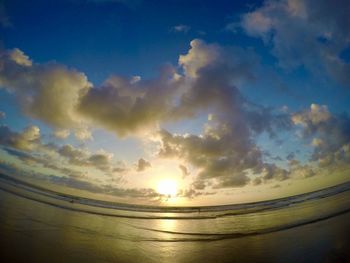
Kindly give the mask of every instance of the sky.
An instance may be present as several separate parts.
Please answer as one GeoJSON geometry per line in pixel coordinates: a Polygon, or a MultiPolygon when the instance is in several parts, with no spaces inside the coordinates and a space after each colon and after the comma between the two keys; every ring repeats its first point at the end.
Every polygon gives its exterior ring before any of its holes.
{"type": "Polygon", "coordinates": [[[194,1],[98,0],[29,1],[1,0],[0,6],[0,172],[60,190],[132,203],[164,205],[210,205],[257,201],[282,197],[307,192],[348,181],[350,177],[350,33],[350,3],[345,0],[194,1]]]}

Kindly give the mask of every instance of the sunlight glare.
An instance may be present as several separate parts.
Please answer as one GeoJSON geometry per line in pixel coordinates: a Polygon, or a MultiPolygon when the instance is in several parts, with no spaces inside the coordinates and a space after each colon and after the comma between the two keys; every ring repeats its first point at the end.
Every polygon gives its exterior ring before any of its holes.
{"type": "Polygon", "coordinates": [[[176,195],[177,191],[177,184],[175,180],[170,179],[166,179],[158,182],[157,188],[157,192],[163,195],[164,195],[168,196],[173,197],[176,195]]]}

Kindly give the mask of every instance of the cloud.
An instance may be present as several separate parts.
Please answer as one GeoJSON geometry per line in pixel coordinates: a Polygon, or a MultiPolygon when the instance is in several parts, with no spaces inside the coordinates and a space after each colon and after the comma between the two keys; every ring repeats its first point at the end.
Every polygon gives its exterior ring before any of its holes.
{"type": "Polygon", "coordinates": [[[150,167],[151,167],[151,163],[147,161],[142,158],[141,157],[138,161],[137,166],[137,171],[140,172],[144,171],[145,170],[150,167]]]}
{"type": "Polygon", "coordinates": [[[68,144],[62,146],[58,149],[58,153],[67,160],[69,164],[77,166],[86,167],[93,167],[104,172],[108,174],[112,172],[114,167],[112,162],[113,154],[106,152],[102,150],[94,154],[92,154],[86,150],[80,149],[68,144]]]}
{"type": "Polygon", "coordinates": [[[56,129],[53,134],[56,138],[61,139],[65,139],[69,137],[70,133],[71,132],[67,129],[56,129]]]}
{"type": "Polygon", "coordinates": [[[187,54],[179,56],[179,63],[183,68],[187,76],[193,77],[197,77],[197,71],[205,66],[209,65],[219,57],[220,49],[218,45],[214,44],[206,44],[203,40],[196,39],[190,42],[191,47],[187,54]]]}
{"type": "Polygon", "coordinates": [[[221,124],[215,127],[208,127],[203,135],[175,135],[163,130],[160,134],[162,144],[159,153],[160,157],[167,158],[180,158],[190,164],[198,170],[195,181],[198,187],[205,187],[205,182],[213,182],[213,188],[240,187],[249,183],[248,170],[257,174],[266,174],[265,179],[283,180],[288,178],[288,173],[283,169],[264,163],[262,159],[262,153],[257,146],[252,143],[248,137],[242,139],[242,136],[228,126],[221,124]]]}
{"type": "Polygon", "coordinates": [[[178,24],[180,25],[173,26],[171,30],[174,32],[180,32],[185,33],[190,32],[188,31],[192,28],[190,26],[182,24],[178,24]]]}
{"type": "Polygon", "coordinates": [[[246,30],[248,34],[255,36],[258,36],[265,37],[265,33],[266,35],[271,29],[272,25],[272,21],[269,16],[265,16],[260,12],[253,12],[246,14],[243,18],[242,25],[245,30],[246,30]]]}
{"type": "Polygon", "coordinates": [[[195,116],[198,112],[212,109],[216,114],[221,116],[228,113],[237,115],[231,116],[234,118],[242,114],[256,114],[258,121],[262,114],[268,113],[268,111],[262,107],[251,103],[245,99],[237,87],[243,83],[248,83],[252,81],[257,77],[255,71],[259,66],[259,60],[253,52],[237,47],[222,47],[216,44],[208,44],[201,40],[196,39],[191,42],[191,47],[187,54],[180,55],[179,60],[179,65],[184,69],[186,87],[180,97],[178,104],[173,109],[173,116],[195,116]],[[242,108],[245,108],[246,113],[243,113],[242,108]]]}
{"type": "Polygon", "coordinates": [[[274,164],[265,164],[262,170],[262,178],[264,181],[273,180],[271,179],[281,181],[285,180],[289,178],[289,171],[286,170],[277,166],[274,164]]]}
{"type": "Polygon", "coordinates": [[[253,185],[256,185],[254,186],[262,184],[263,181],[262,178],[258,177],[254,178],[252,181],[253,185]]]}
{"type": "Polygon", "coordinates": [[[69,144],[61,146],[58,150],[58,153],[62,156],[68,159],[71,164],[80,165],[82,165],[86,163],[86,159],[88,158],[88,152],[81,149],[76,148],[73,146],[69,144]]]}
{"type": "Polygon", "coordinates": [[[213,191],[209,192],[203,191],[198,191],[195,189],[190,187],[190,188],[182,190],[181,190],[177,193],[177,197],[183,197],[187,198],[192,199],[196,197],[201,196],[215,195],[218,192],[213,191]]]}
{"type": "Polygon", "coordinates": [[[80,171],[63,166],[64,165],[55,164],[55,161],[53,160],[47,155],[33,153],[29,153],[21,151],[11,148],[4,148],[5,151],[9,154],[16,157],[23,162],[33,168],[37,165],[42,166],[40,167],[48,168],[52,170],[54,170],[65,176],[76,178],[83,178],[85,175],[85,173],[80,171]]]}
{"type": "Polygon", "coordinates": [[[294,68],[303,66],[317,74],[326,72],[332,78],[341,84],[346,85],[350,84],[350,67],[349,63],[341,59],[340,55],[349,45],[350,30],[349,29],[350,19],[348,15],[350,11],[350,7],[347,0],[334,1],[320,0],[298,0],[278,1],[275,0],[271,1],[265,1],[263,5],[251,12],[247,13],[242,16],[241,25],[247,34],[251,36],[261,38],[268,45],[272,45],[272,52],[278,58],[280,66],[287,68],[294,68]]]}
{"type": "Polygon", "coordinates": [[[23,51],[22,51],[17,48],[16,48],[9,52],[8,53],[9,59],[13,61],[17,64],[23,66],[32,66],[32,62],[27,55],[24,54],[23,51]]]}
{"type": "Polygon", "coordinates": [[[234,176],[228,177],[224,177],[221,179],[219,181],[213,188],[224,188],[241,187],[246,185],[250,182],[250,178],[246,175],[243,172],[242,174],[234,176]]]}
{"type": "Polygon", "coordinates": [[[187,167],[181,164],[180,163],[179,168],[181,171],[183,179],[184,178],[188,176],[189,174],[190,176],[190,173],[187,168],[187,167]]]}
{"type": "Polygon", "coordinates": [[[0,144],[5,146],[9,146],[17,149],[24,150],[33,150],[37,145],[40,140],[40,129],[36,126],[29,126],[26,128],[20,133],[15,132],[9,129],[7,126],[1,125],[0,128],[0,144]]]}
{"type": "Polygon", "coordinates": [[[310,164],[301,164],[300,161],[294,159],[289,161],[290,169],[290,176],[294,178],[306,178],[311,177],[316,175],[317,169],[318,168],[314,167],[310,164]]]}
{"type": "Polygon", "coordinates": [[[82,95],[88,91],[91,86],[84,74],[55,63],[41,64],[34,64],[23,52],[18,49],[6,51],[0,52],[0,88],[4,88],[15,95],[20,103],[23,112],[28,116],[39,119],[52,126],[58,128],[73,128],[79,126],[80,120],[76,113],[76,107],[82,95]]]}
{"type": "Polygon", "coordinates": [[[39,164],[45,167],[61,172],[66,175],[70,174],[81,175],[84,173],[78,173],[76,170],[64,167],[68,165],[72,165],[76,168],[82,168],[91,167],[101,171],[106,175],[113,175],[117,168],[115,162],[113,160],[113,154],[100,150],[95,153],[91,153],[85,149],[77,148],[69,144],[58,146],[54,144],[44,144],[41,140],[40,129],[36,126],[29,126],[21,132],[14,132],[6,126],[1,125],[0,128],[0,144],[5,151],[26,163],[39,164]]]}
{"type": "Polygon", "coordinates": [[[282,178],[282,171],[263,162],[262,152],[254,142],[254,136],[266,132],[272,136],[276,136],[274,131],[278,126],[278,129],[285,129],[291,126],[291,122],[287,114],[276,114],[270,109],[249,102],[235,85],[241,81],[248,81],[254,78],[254,68],[258,62],[253,55],[246,54],[243,50],[234,48],[224,48],[214,44],[207,44],[200,40],[193,40],[189,52],[179,57],[179,64],[183,67],[187,84],[187,88],[181,96],[178,104],[174,110],[174,114],[185,116],[195,116],[199,111],[211,110],[208,121],[201,135],[185,134],[172,134],[164,129],[160,134],[161,147],[159,155],[166,158],[179,158],[197,169],[196,181],[207,181],[212,182],[212,188],[240,187],[249,183],[248,171],[258,174],[269,169],[269,177],[277,179],[282,178]]]}
{"type": "MultiPolygon", "coordinates": [[[[0,160],[0,171],[6,175],[17,176],[29,178],[33,178],[52,183],[72,188],[84,190],[89,191],[93,193],[113,195],[114,196],[124,198],[136,198],[151,201],[158,201],[162,196],[153,189],[147,188],[121,188],[113,185],[100,185],[87,181],[82,178],[52,175],[48,174],[43,174],[39,172],[35,172],[27,170],[24,170],[20,167],[16,165],[9,163],[0,160]]],[[[5,175],[0,175],[3,177],[5,175]]]]}
{"type": "Polygon", "coordinates": [[[300,124],[307,127],[314,126],[316,126],[321,123],[329,120],[331,116],[327,106],[323,105],[311,104],[310,109],[299,113],[294,114],[292,117],[292,121],[296,124],[300,124]]]}
{"type": "Polygon", "coordinates": [[[310,108],[293,114],[292,119],[294,123],[302,127],[302,136],[303,138],[311,141],[311,144],[314,148],[312,159],[318,162],[320,166],[325,167],[337,164],[350,164],[350,118],[347,113],[335,114],[330,113],[327,106],[323,105],[312,104],[310,108]]]}
{"type": "Polygon", "coordinates": [[[87,128],[85,127],[81,127],[77,129],[74,134],[77,139],[83,141],[88,140],[92,140],[93,138],[91,131],[87,128]]]}
{"type": "Polygon", "coordinates": [[[112,170],[111,163],[112,157],[113,159],[113,154],[105,152],[106,151],[101,151],[97,153],[90,155],[90,157],[88,159],[88,164],[92,165],[93,166],[102,171],[109,172],[112,170]]]}
{"type": "Polygon", "coordinates": [[[167,118],[174,94],[177,90],[178,86],[178,82],[173,79],[175,71],[171,68],[165,68],[157,79],[150,81],[141,81],[135,82],[125,78],[115,76],[107,80],[101,87],[91,89],[82,99],[78,109],[81,114],[92,123],[97,124],[107,129],[115,132],[120,136],[125,136],[131,133],[135,133],[151,127],[156,128],[159,122],[167,118]]]}

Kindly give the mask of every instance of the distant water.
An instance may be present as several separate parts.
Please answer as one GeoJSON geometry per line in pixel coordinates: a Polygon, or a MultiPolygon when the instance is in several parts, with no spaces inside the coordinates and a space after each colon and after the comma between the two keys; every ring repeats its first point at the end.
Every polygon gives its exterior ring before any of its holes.
{"type": "Polygon", "coordinates": [[[121,204],[67,195],[44,189],[4,175],[0,175],[0,229],[1,255],[0,262],[350,262],[350,182],[314,192],[286,198],[253,203],[219,206],[195,207],[159,207],[121,204]]]}

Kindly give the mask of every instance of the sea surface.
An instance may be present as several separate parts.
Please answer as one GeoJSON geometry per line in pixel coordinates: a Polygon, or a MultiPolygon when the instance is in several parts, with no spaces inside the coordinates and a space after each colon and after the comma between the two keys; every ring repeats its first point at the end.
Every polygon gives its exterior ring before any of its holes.
{"type": "Polygon", "coordinates": [[[0,262],[350,262],[350,182],[318,191],[296,196],[267,201],[243,204],[199,207],[166,207],[130,205],[91,199],[64,194],[48,190],[5,175],[0,175],[0,262]]]}

